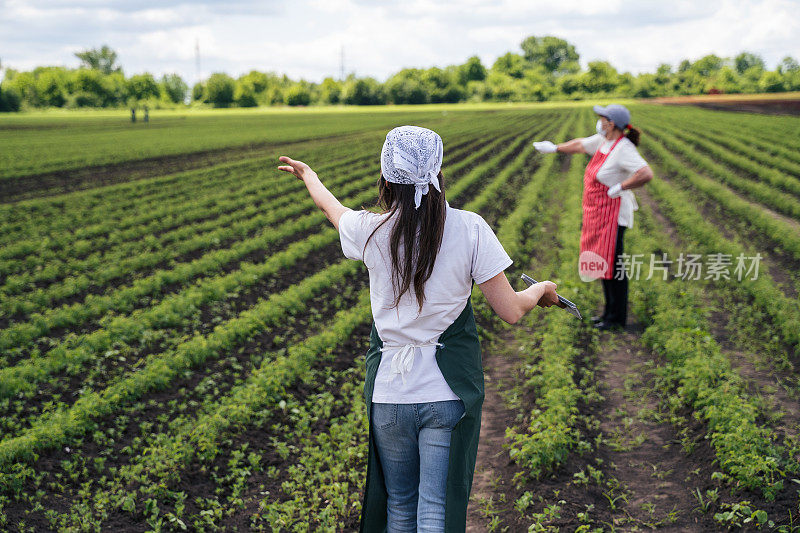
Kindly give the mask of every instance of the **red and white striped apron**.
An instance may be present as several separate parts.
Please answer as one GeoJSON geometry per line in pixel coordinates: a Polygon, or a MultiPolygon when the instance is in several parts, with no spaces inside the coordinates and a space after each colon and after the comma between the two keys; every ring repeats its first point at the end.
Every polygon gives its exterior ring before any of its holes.
{"type": "Polygon", "coordinates": [[[624,137],[620,137],[614,143],[608,153],[603,154],[598,147],[586,169],[584,177],[584,186],[582,202],[583,212],[580,245],[580,254],[589,251],[596,253],[605,260],[607,267],[605,271],[600,277],[604,279],[611,279],[613,275],[617,228],[621,201],[621,197],[611,198],[607,195],[608,187],[597,180],[597,172],[618,143],[624,137]]]}

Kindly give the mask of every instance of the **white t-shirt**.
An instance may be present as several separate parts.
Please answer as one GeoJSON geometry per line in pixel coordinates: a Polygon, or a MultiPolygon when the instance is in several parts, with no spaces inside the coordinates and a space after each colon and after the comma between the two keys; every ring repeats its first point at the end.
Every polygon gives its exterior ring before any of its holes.
{"type": "MultiPolygon", "coordinates": [[[[637,171],[648,164],[639,153],[636,147],[627,137],[623,137],[613,151],[604,162],[598,171],[597,176],[598,181],[609,187],[626,180],[637,171]]],[[[618,225],[633,227],[633,212],[639,209],[633,191],[627,189],[622,191],[618,225]]],[[[582,145],[588,154],[592,155],[599,149],[603,154],[607,154],[614,142],[599,134],[581,139],[582,145]]]]}
{"type": "MultiPolygon", "coordinates": [[[[371,306],[377,332],[385,347],[377,373],[372,400],[377,403],[418,403],[459,399],[446,382],[435,360],[436,341],[463,311],[471,294],[473,280],[479,284],[490,279],[510,266],[513,262],[486,221],[478,213],[452,208],[447,202],[445,226],[441,246],[436,257],[432,273],[424,286],[425,300],[420,314],[413,290],[413,282],[409,291],[403,294],[397,307],[389,309],[394,299],[391,277],[391,256],[389,238],[396,216],[378,229],[364,250],[365,243],[374,228],[386,216],[363,210],[348,210],[340,217],[339,228],[342,251],[347,258],[361,260],[363,255],[369,273],[371,306]],[[401,375],[391,372],[391,362],[395,354],[402,355],[403,351],[411,360],[411,368],[401,375]],[[402,350],[403,346],[414,343],[427,345],[402,350]]],[[[404,257],[404,248],[401,242],[399,252],[400,258],[404,257]]]]}

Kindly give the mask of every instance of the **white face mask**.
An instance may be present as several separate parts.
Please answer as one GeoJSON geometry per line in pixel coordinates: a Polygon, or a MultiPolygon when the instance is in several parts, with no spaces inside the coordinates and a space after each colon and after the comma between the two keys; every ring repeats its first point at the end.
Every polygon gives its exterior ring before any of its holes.
{"type": "Polygon", "coordinates": [[[605,131],[602,127],[602,121],[599,119],[598,118],[596,125],[596,129],[597,133],[601,135],[605,135],[605,131]]]}

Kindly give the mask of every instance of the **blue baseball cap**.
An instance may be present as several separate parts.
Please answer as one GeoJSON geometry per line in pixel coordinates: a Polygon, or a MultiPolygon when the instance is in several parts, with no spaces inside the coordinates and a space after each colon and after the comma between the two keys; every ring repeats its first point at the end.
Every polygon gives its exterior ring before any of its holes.
{"type": "Polygon", "coordinates": [[[605,107],[598,105],[593,106],[593,111],[597,114],[610,120],[619,128],[623,130],[630,126],[630,112],[626,107],[616,104],[611,104],[605,107]]]}

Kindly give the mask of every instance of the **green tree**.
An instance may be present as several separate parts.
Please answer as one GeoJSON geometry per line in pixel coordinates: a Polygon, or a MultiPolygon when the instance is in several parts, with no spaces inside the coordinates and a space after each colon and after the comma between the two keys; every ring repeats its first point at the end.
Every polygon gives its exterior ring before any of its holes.
{"type": "Polygon", "coordinates": [[[602,93],[609,93],[616,89],[620,82],[617,70],[608,61],[593,61],[588,63],[588,71],[581,75],[581,85],[583,90],[587,93],[593,94],[602,93]]]}
{"type": "Polygon", "coordinates": [[[306,106],[310,104],[311,98],[311,94],[309,89],[305,83],[300,82],[290,86],[284,94],[284,103],[290,106],[306,106]]]}
{"type": "Polygon", "coordinates": [[[767,92],[781,92],[786,90],[783,76],[777,72],[771,71],[764,71],[758,83],[760,91],[767,92]]]}
{"type": "Polygon", "coordinates": [[[465,85],[470,81],[482,81],[486,79],[487,71],[478,56],[470,56],[467,60],[459,69],[460,79],[460,84],[465,85]]]}
{"type": "Polygon", "coordinates": [[[8,82],[8,86],[19,96],[21,103],[29,107],[38,107],[41,103],[38,95],[35,76],[30,72],[18,72],[11,77],[8,82]]]}
{"type": "Polygon", "coordinates": [[[790,56],[785,56],[777,66],[777,73],[784,74],[791,73],[800,71],[800,65],[797,60],[790,56]]]}
{"type": "Polygon", "coordinates": [[[192,101],[204,101],[204,93],[205,93],[203,84],[200,82],[196,82],[192,88],[192,94],[191,92],[192,101]]]}
{"type": "Polygon", "coordinates": [[[539,37],[533,36],[529,36],[520,43],[526,60],[531,63],[543,66],[548,72],[559,73],[576,72],[579,58],[574,46],[563,39],[552,36],[545,36],[539,37]]]}
{"type": "Polygon", "coordinates": [[[384,85],[384,90],[388,102],[395,104],[424,104],[430,101],[429,89],[424,85],[422,80],[423,72],[421,69],[403,69],[389,78],[384,85]]]}
{"type": "Polygon", "coordinates": [[[108,74],[121,71],[121,67],[115,65],[118,54],[106,45],[104,45],[99,49],[91,49],[73,54],[80,59],[83,66],[89,69],[97,70],[104,74],[108,74]]]}
{"type": "Polygon", "coordinates": [[[376,105],[386,103],[386,97],[381,84],[371,77],[361,78],[356,79],[352,74],[346,81],[344,85],[342,98],[345,104],[354,105],[376,105]]]}
{"type": "Polygon", "coordinates": [[[22,97],[15,88],[11,87],[9,83],[4,81],[5,82],[0,83],[0,112],[15,112],[20,110],[22,101],[22,97]]]}
{"type": "Polygon", "coordinates": [[[758,67],[763,71],[765,68],[765,62],[761,57],[753,53],[747,52],[743,52],[734,57],[734,66],[739,74],[744,74],[749,69],[753,67],[758,67]]]}
{"type": "Polygon", "coordinates": [[[498,57],[492,67],[492,71],[507,75],[514,78],[522,78],[524,74],[525,64],[524,58],[520,55],[512,52],[509,52],[499,57],[498,57]]]}
{"type": "Polygon", "coordinates": [[[183,103],[186,97],[188,90],[188,86],[178,74],[164,74],[160,81],[160,90],[167,100],[173,103],[183,103]]]}
{"type": "Polygon", "coordinates": [[[36,79],[36,91],[39,97],[41,105],[55,107],[63,107],[67,100],[66,74],[62,68],[56,67],[49,68],[39,73],[36,79]]]}
{"type": "Polygon", "coordinates": [[[723,59],[713,54],[702,57],[692,64],[690,70],[699,75],[705,77],[710,77],[724,66],[725,62],[723,59]]]}
{"type": "Polygon", "coordinates": [[[127,81],[127,94],[130,102],[138,102],[153,99],[158,99],[160,95],[159,87],[151,73],[144,73],[131,76],[127,81]]]}
{"type": "Polygon", "coordinates": [[[205,88],[205,95],[206,101],[211,103],[216,107],[228,107],[234,102],[235,82],[230,76],[224,73],[214,73],[207,80],[205,88]]]}
{"type": "Polygon", "coordinates": [[[320,89],[320,102],[326,104],[336,104],[340,102],[342,90],[342,83],[330,77],[326,77],[321,84],[320,89]]]}
{"type": "Polygon", "coordinates": [[[258,79],[250,74],[246,74],[238,78],[235,83],[234,98],[236,105],[243,107],[256,107],[258,104],[257,99],[258,87],[263,91],[266,87],[265,83],[262,84],[258,79]]]}

